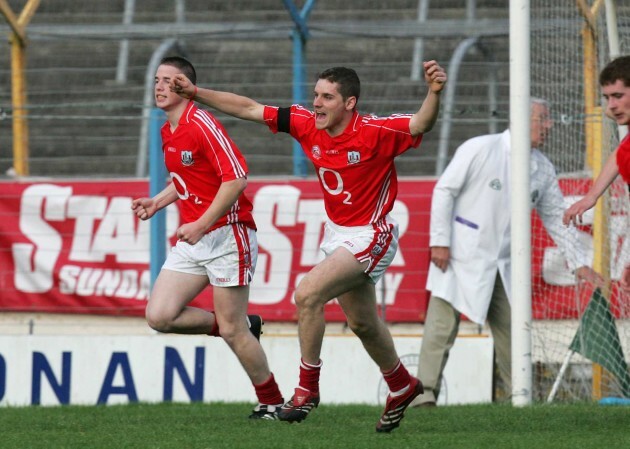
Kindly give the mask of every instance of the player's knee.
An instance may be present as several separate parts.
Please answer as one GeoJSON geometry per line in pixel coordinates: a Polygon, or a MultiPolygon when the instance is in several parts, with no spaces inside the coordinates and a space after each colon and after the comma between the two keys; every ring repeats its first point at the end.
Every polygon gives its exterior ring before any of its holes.
{"type": "Polygon", "coordinates": [[[359,319],[360,320],[356,320],[348,321],[348,326],[354,334],[361,338],[365,338],[371,336],[375,334],[377,330],[373,324],[367,320],[363,320],[359,319]]]}
{"type": "Polygon", "coordinates": [[[252,336],[251,332],[249,330],[246,326],[240,326],[234,325],[230,323],[222,323],[220,329],[220,336],[233,351],[238,351],[238,348],[243,347],[244,344],[246,344],[248,338],[252,336]]]}
{"type": "Polygon", "coordinates": [[[305,291],[296,291],[295,296],[295,301],[297,308],[302,310],[309,309],[313,309],[317,304],[317,297],[305,291]]]}
{"type": "Polygon", "coordinates": [[[320,295],[318,295],[316,291],[308,286],[301,283],[296,289],[294,297],[295,301],[297,307],[301,309],[308,309],[324,307],[320,295]]]}
{"type": "Polygon", "coordinates": [[[230,346],[234,341],[238,334],[236,327],[229,323],[221,323],[219,330],[220,337],[230,346]]]}
{"type": "Polygon", "coordinates": [[[149,327],[154,330],[165,333],[169,332],[171,328],[171,324],[172,320],[169,319],[162,314],[159,313],[149,307],[145,311],[145,318],[149,327]]]}

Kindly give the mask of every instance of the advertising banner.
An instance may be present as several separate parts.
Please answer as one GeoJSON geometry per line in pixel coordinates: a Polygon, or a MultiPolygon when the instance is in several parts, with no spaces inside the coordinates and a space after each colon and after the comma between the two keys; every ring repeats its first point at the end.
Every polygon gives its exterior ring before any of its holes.
{"type": "MultiPolygon", "coordinates": [[[[114,180],[60,181],[44,182],[1,182],[0,207],[0,311],[18,311],[142,316],[150,293],[149,250],[149,221],[139,221],[131,211],[132,199],[148,195],[147,180],[114,180]]],[[[318,246],[322,238],[325,213],[320,188],[316,180],[274,180],[250,179],[246,192],[254,204],[254,216],[258,229],[259,257],[250,295],[250,313],[259,313],[268,321],[295,321],[297,316],[292,294],[301,278],[324,257],[318,246]]],[[[431,195],[435,179],[403,179],[399,183],[399,192],[392,215],[400,225],[399,250],[393,263],[376,287],[380,311],[388,322],[423,322],[429,295],[425,288],[429,259],[429,226],[431,195]]],[[[575,280],[562,255],[534,214],[533,223],[533,287],[534,317],[561,319],[575,316],[574,288],[575,280]],[[554,317],[541,316],[535,305],[548,300],[550,295],[567,305],[555,307],[554,317]]],[[[175,233],[181,221],[176,203],[167,208],[167,248],[175,243],[175,233]]],[[[325,307],[326,318],[331,321],[345,321],[341,309],[333,300],[325,307]]],[[[211,288],[207,288],[191,305],[212,309],[211,288]]],[[[627,242],[615,233],[610,239],[618,248],[614,254],[623,254],[627,242]]],[[[623,266],[616,257],[612,262],[612,278],[618,279],[623,266]]],[[[581,235],[587,245],[593,245],[587,228],[581,235]]]]}
{"type": "MultiPolygon", "coordinates": [[[[40,182],[34,183],[4,182],[0,209],[0,310],[125,315],[143,315],[150,288],[149,255],[149,222],[137,220],[131,211],[132,199],[148,195],[148,183],[144,181],[99,181],[40,182]]],[[[259,313],[268,321],[292,321],[296,319],[292,293],[300,279],[324,257],[318,246],[322,237],[325,212],[319,186],[315,180],[277,181],[250,180],[247,192],[254,205],[254,215],[258,229],[259,257],[250,295],[250,313],[259,313]]],[[[433,182],[428,181],[401,182],[399,196],[392,214],[400,225],[400,247],[394,262],[377,288],[379,305],[384,305],[387,321],[423,321],[428,296],[424,286],[428,262],[428,218],[433,182]]],[[[167,246],[173,245],[180,220],[177,205],[167,207],[167,246]]],[[[212,295],[209,287],[191,305],[212,309],[212,295]]],[[[343,314],[334,300],[326,308],[327,320],[343,320],[343,314]]]]}
{"type": "MultiPolygon", "coordinates": [[[[203,336],[92,336],[79,338],[68,336],[0,336],[0,406],[57,405],[107,405],[136,402],[256,402],[254,388],[236,357],[222,339],[203,336]]],[[[378,368],[366,354],[361,342],[349,331],[347,335],[326,336],[323,341],[322,358],[331,369],[322,369],[320,384],[322,403],[384,405],[389,390],[378,368]]],[[[439,405],[491,402],[492,398],[493,340],[486,335],[472,338],[457,338],[445,369],[439,405]]],[[[285,396],[298,377],[300,355],[298,340],[294,335],[265,338],[261,341],[275,377],[285,396]]],[[[412,373],[416,372],[421,338],[396,337],[394,343],[401,359],[412,373]]]]}

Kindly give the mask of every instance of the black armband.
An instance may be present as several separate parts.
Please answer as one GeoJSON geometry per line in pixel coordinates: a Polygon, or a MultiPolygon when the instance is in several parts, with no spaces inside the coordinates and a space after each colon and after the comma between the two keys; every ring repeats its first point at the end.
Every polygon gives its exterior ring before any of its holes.
{"type": "Polygon", "coordinates": [[[280,107],[278,110],[278,117],[277,119],[278,131],[288,133],[290,132],[290,108],[284,108],[280,107]]]}

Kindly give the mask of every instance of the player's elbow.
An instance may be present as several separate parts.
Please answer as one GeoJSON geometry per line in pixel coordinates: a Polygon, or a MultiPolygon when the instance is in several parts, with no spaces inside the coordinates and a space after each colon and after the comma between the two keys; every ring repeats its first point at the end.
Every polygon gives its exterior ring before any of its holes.
{"type": "Polygon", "coordinates": [[[239,177],[241,178],[237,178],[233,181],[233,185],[236,190],[237,190],[239,194],[244,192],[248,184],[247,178],[245,177],[239,177]]]}
{"type": "Polygon", "coordinates": [[[432,130],[435,123],[434,119],[429,120],[427,119],[417,119],[410,128],[412,136],[416,137],[420,135],[428,132],[432,130]]]}
{"type": "Polygon", "coordinates": [[[434,124],[423,120],[417,120],[410,123],[410,133],[414,138],[431,130],[434,124]]]}
{"type": "Polygon", "coordinates": [[[264,105],[261,104],[253,100],[251,100],[242,111],[242,115],[241,118],[247,120],[263,124],[265,123],[264,118],[264,105]]]}

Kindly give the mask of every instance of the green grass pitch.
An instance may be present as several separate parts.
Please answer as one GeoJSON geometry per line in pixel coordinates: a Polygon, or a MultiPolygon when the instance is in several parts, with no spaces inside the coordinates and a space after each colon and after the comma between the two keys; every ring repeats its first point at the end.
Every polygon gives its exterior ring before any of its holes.
{"type": "Polygon", "coordinates": [[[381,407],[356,405],[348,406],[320,404],[304,422],[297,424],[274,421],[251,421],[247,417],[253,405],[247,404],[202,403],[185,404],[164,403],[100,406],[14,407],[0,408],[0,448],[109,448],[205,448],[218,449],[341,448],[345,449],[424,448],[569,448],[573,449],[596,448],[630,448],[630,408],[619,406],[602,406],[595,404],[543,405],[517,408],[507,405],[488,404],[484,405],[439,407],[431,409],[409,409],[400,427],[389,434],[377,434],[374,429],[381,412],[381,407]]]}

